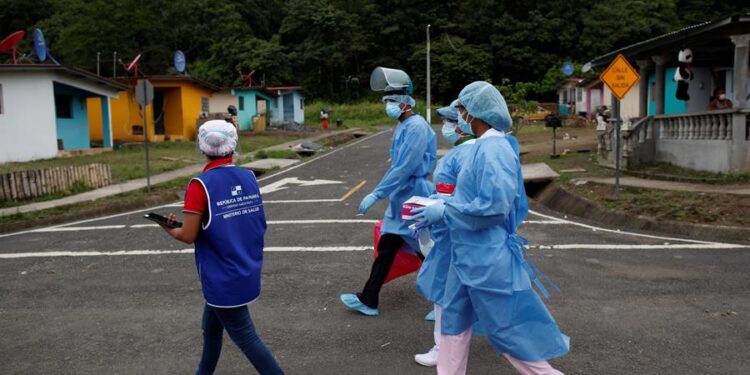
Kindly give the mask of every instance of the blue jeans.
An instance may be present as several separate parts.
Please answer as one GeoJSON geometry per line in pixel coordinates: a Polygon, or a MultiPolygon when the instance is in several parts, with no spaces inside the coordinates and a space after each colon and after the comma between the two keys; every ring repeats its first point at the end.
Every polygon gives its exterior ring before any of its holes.
{"type": "Polygon", "coordinates": [[[284,374],[269,350],[257,335],[247,305],[233,308],[217,308],[205,304],[202,324],[204,340],[202,357],[196,375],[213,374],[215,370],[221,353],[224,328],[228,332],[229,336],[245,355],[255,368],[261,375],[272,374],[284,374]]]}

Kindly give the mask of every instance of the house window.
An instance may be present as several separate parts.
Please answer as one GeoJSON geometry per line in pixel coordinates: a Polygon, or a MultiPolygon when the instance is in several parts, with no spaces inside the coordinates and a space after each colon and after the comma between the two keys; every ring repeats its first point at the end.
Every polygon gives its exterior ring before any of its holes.
{"type": "Polygon", "coordinates": [[[72,96],[68,95],[55,95],[55,99],[56,117],[59,118],[64,118],[68,119],[73,118],[72,105],[73,100],[72,96]]]}
{"type": "Polygon", "coordinates": [[[579,101],[579,102],[583,100],[583,89],[579,87],[580,88],[576,88],[577,96],[577,101],[579,101]]]}
{"type": "Polygon", "coordinates": [[[0,114],[3,114],[3,97],[2,84],[0,84],[0,114]]]}
{"type": "Polygon", "coordinates": [[[210,112],[209,111],[209,102],[208,97],[201,97],[201,112],[206,113],[210,112]]]}
{"type": "Polygon", "coordinates": [[[304,98],[300,98],[300,110],[304,110],[304,98]]]}
{"type": "Polygon", "coordinates": [[[240,96],[239,99],[239,110],[242,111],[245,109],[245,100],[244,96],[240,96]]]}

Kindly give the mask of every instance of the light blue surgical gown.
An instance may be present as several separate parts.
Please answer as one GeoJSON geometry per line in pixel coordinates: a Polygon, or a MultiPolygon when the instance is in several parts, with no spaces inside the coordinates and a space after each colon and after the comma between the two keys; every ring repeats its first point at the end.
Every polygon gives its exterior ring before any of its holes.
{"type": "Polygon", "coordinates": [[[447,278],[443,306],[441,332],[446,335],[458,335],[476,323],[489,340],[496,352],[505,353],[523,361],[541,361],[561,356],[569,352],[569,338],[562,333],[541,299],[533,289],[528,265],[525,260],[524,239],[516,234],[516,229],[526,216],[528,207],[523,188],[523,182],[517,144],[512,138],[505,136],[490,136],[478,139],[467,158],[459,174],[455,194],[446,202],[445,223],[450,232],[452,256],[447,278]]]}
{"type": "MultiPolygon", "coordinates": [[[[441,223],[430,227],[430,236],[434,243],[433,248],[425,259],[419,271],[417,278],[417,291],[428,300],[441,306],[451,255],[451,245],[448,227],[441,223]]],[[[455,184],[461,165],[471,150],[475,140],[470,140],[453,148],[438,161],[433,176],[433,181],[437,184],[442,183],[455,184]]]]}
{"type": "Polygon", "coordinates": [[[373,192],[379,199],[390,198],[388,203],[380,233],[388,233],[400,235],[414,252],[418,251],[419,247],[408,226],[413,223],[401,220],[401,209],[404,202],[412,196],[429,196],[435,192],[434,184],[428,179],[434,166],[437,146],[435,134],[433,130],[421,115],[416,114],[409,117],[395,127],[390,151],[391,165],[373,192]]]}

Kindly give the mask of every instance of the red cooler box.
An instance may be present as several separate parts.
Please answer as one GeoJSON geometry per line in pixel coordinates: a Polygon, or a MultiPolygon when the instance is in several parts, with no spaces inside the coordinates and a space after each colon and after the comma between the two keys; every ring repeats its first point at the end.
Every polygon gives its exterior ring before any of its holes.
{"type": "MultiPolygon", "coordinates": [[[[406,243],[398,252],[388,275],[385,280],[385,284],[395,279],[409,274],[418,271],[422,264],[422,260],[411,251],[409,249],[406,243]]],[[[381,235],[382,220],[380,219],[374,228],[374,247],[373,258],[378,258],[378,245],[381,235]]]]}

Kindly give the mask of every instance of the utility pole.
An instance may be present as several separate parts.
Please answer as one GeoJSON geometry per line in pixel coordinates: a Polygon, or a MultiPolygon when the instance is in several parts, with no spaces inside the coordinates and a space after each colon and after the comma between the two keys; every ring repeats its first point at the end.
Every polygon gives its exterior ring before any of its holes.
{"type": "Polygon", "coordinates": [[[117,57],[117,53],[116,50],[113,54],[113,65],[112,78],[115,79],[116,79],[116,71],[117,57]]]}
{"type": "Polygon", "coordinates": [[[431,83],[430,60],[430,29],[431,25],[429,23],[426,27],[426,39],[427,43],[426,50],[427,55],[426,60],[426,112],[427,120],[428,124],[431,124],[431,83]]]}
{"type": "Polygon", "coordinates": [[[97,68],[96,72],[97,76],[100,76],[100,57],[101,53],[99,52],[97,52],[97,61],[96,66],[97,68]]]}

